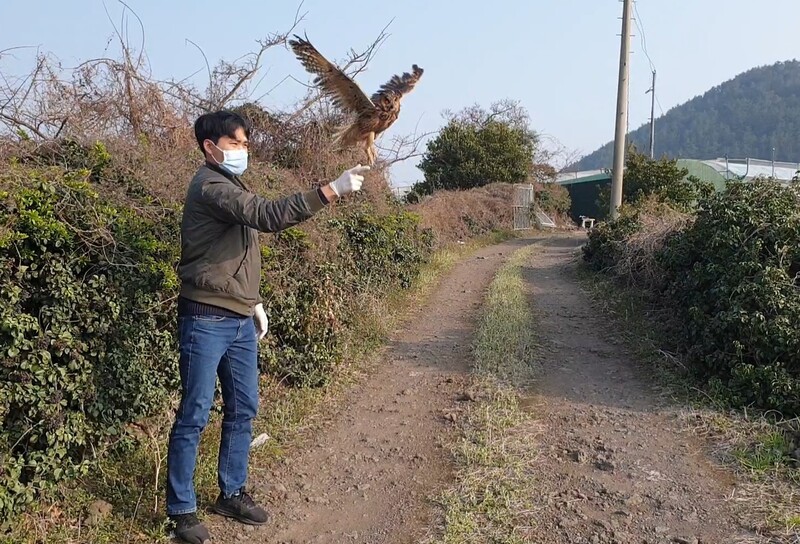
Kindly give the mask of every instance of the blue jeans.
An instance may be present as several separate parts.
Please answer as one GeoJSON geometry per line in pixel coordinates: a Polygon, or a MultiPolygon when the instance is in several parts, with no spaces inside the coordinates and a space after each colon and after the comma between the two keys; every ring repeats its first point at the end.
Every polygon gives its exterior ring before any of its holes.
{"type": "Polygon", "coordinates": [[[248,460],[252,431],[251,423],[257,412],[258,398],[257,342],[254,321],[251,317],[183,316],[178,318],[179,324],[181,400],[170,435],[167,458],[167,515],[174,515],[195,512],[197,507],[193,480],[200,436],[207,423],[215,392],[217,375],[220,381],[224,406],[221,439],[218,461],[218,482],[222,495],[229,498],[243,487],[247,478],[248,460]]]}

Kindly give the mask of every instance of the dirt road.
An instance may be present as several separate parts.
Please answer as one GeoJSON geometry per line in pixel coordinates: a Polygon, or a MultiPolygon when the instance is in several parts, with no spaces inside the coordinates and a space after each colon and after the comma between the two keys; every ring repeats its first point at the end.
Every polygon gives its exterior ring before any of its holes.
{"type": "Polygon", "coordinates": [[[581,240],[573,237],[549,240],[525,271],[540,328],[540,338],[545,349],[537,389],[527,404],[540,417],[537,440],[541,445],[538,459],[530,465],[539,492],[530,507],[540,509],[537,543],[689,543],[726,544],[758,541],[738,524],[729,498],[736,495],[732,477],[710,463],[704,451],[705,444],[685,430],[678,417],[679,407],[671,404],[663,389],[638,367],[617,340],[617,332],[591,306],[576,277],[576,246],[581,240]]]}
{"type": "Polygon", "coordinates": [[[379,356],[381,362],[369,379],[350,393],[323,432],[271,475],[270,481],[249,482],[257,499],[267,501],[276,521],[272,526],[255,529],[211,517],[209,521],[215,542],[357,543],[412,543],[425,533],[434,509],[428,499],[451,480],[451,465],[447,450],[442,447],[453,427],[446,417],[459,404],[469,367],[471,340],[484,292],[499,266],[517,249],[532,240],[515,240],[480,250],[455,267],[424,306],[416,310],[379,356]]]}
{"type": "MultiPolygon", "coordinates": [[[[524,403],[539,416],[533,440],[541,444],[537,456],[528,461],[531,477],[537,482],[530,506],[537,511],[534,543],[713,543],[756,542],[738,524],[727,499],[734,491],[732,479],[706,461],[702,443],[681,428],[675,409],[619,345],[603,319],[594,313],[574,274],[580,235],[564,235],[534,242],[544,245],[525,270],[544,348],[537,388],[524,403]]],[[[264,480],[250,483],[257,498],[267,502],[276,519],[270,527],[252,529],[211,517],[215,542],[418,543],[439,514],[429,499],[452,481],[452,466],[445,445],[454,431],[448,419],[462,401],[470,363],[470,346],[483,294],[499,266],[517,249],[534,241],[517,240],[483,250],[456,266],[423,308],[418,309],[379,356],[383,359],[369,378],[343,399],[327,426],[264,480]]]]}

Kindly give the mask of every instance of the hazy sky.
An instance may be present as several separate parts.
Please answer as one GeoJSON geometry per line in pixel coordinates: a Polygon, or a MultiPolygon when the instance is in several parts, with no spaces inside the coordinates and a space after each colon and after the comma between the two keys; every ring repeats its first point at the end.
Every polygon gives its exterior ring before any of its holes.
{"type": "MultiPolygon", "coordinates": [[[[426,69],[420,84],[404,101],[400,118],[385,136],[434,130],[442,125],[441,111],[508,98],[520,100],[529,112],[534,129],[552,137],[571,150],[586,154],[613,138],[622,4],[616,0],[493,0],[437,0],[365,1],[305,0],[301,9],[308,14],[298,28],[331,60],[342,60],[350,49],[363,50],[390,20],[389,38],[358,82],[369,95],[393,74],[408,70],[414,62],[426,69]]],[[[636,3],[649,54],[657,68],[657,115],[750,68],[800,57],[800,0],[640,0],[636,3]]],[[[256,39],[291,26],[299,1],[127,0],[145,25],[145,46],[156,78],[185,77],[205,67],[202,57],[188,39],[201,46],[212,63],[221,58],[234,59],[254,49],[256,39]]],[[[67,66],[104,53],[113,34],[102,0],[0,0],[0,49],[29,44],[56,55],[67,66]]],[[[651,68],[641,46],[642,33],[634,27],[629,127],[631,131],[649,120],[651,68]]],[[[265,57],[265,76],[253,94],[261,96],[290,74],[305,82],[309,79],[290,51],[276,47],[265,57]]],[[[289,79],[261,100],[267,108],[289,105],[304,94],[304,86],[289,79]]],[[[19,74],[31,67],[35,50],[22,50],[0,61],[0,70],[19,74]]],[[[393,167],[393,183],[401,185],[421,178],[414,159],[393,167]]],[[[123,10],[116,0],[104,0],[116,22],[123,10]]],[[[132,43],[139,43],[138,26],[129,24],[132,43]]],[[[112,41],[111,52],[119,51],[112,41]]]]}

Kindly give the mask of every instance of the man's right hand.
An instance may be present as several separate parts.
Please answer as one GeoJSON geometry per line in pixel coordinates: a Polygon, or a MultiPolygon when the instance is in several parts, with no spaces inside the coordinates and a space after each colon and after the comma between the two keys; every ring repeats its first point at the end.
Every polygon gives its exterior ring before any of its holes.
{"type": "Polygon", "coordinates": [[[328,185],[336,195],[340,198],[346,195],[360,190],[364,180],[364,174],[370,170],[370,166],[363,166],[359,164],[357,166],[348,170],[344,171],[340,177],[328,185]]]}

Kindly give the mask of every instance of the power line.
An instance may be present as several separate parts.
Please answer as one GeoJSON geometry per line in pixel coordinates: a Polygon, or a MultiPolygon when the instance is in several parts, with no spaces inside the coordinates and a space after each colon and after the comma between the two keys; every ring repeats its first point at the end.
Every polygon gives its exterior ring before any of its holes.
{"type": "Polygon", "coordinates": [[[640,34],[642,46],[642,49],[646,56],[650,65],[651,72],[657,70],[648,52],[646,42],[646,38],[641,17],[638,11],[638,2],[634,0],[633,4],[635,15],[634,22],[640,34]]]}
{"type": "Polygon", "coordinates": [[[656,96],[656,102],[658,106],[662,116],[665,114],[665,113],[661,105],[657,95],[656,96]]]}
{"type": "Polygon", "coordinates": [[[655,99],[656,95],[655,91],[656,87],[656,76],[657,72],[653,69],[652,73],[652,77],[653,75],[651,90],[648,92],[652,92],[651,101],[650,129],[650,139],[649,146],[650,158],[653,159],[654,157],[655,124],[655,99]]]}
{"type": "MultiPolygon", "coordinates": [[[[638,11],[638,1],[634,0],[633,5],[635,15],[634,22],[641,38],[642,49],[649,63],[651,72],[656,72],[656,66],[649,54],[647,47],[646,35],[644,29],[643,19],[638,11]]],[[[651,89],[655,97],[655,100],[662,116],[665,114],[662,106],[654,89],[651,89]]]]}

